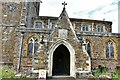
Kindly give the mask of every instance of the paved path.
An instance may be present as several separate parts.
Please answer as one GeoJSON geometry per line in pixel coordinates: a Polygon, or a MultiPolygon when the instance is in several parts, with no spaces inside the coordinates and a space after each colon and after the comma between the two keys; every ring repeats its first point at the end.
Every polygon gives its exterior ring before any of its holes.
{"type": "Polygon", "coordinates": [[[47,78],[47,80],[77,80],[75,78],[71,77],[54,77],[50,78],[47,78]]]}

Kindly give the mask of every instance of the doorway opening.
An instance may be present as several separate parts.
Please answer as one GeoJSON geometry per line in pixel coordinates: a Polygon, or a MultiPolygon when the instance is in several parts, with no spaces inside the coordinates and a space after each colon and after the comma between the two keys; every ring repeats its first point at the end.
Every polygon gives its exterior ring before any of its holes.
{"type": "Polygon", "coordinates": [[[70,74],[70,53],[67,47],[62,44],[61,45],[57,47],[53,54],[53,64],[52,75],[55,76],[63,75],[64,76],[69,76],[70,74]]]}

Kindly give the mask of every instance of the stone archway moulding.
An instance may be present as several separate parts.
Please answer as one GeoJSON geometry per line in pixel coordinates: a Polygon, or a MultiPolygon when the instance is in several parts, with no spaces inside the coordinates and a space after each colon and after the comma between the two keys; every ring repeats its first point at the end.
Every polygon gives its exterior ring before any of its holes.
{"type": "Polygon", "coordinates": [[[70,76],[75,77],[76,76],[75,73],[76,69],[75,68],[75,52],[73,47],[66,41],[62,39],[63,40],[59,40],[52,44],[49,49],[48,54],[49,54],[48,59],[48,76],[52,76],[53,62],[53,54],[57,47],[61,45],[62,44],[67,47],[70,53],[70,76]]]}

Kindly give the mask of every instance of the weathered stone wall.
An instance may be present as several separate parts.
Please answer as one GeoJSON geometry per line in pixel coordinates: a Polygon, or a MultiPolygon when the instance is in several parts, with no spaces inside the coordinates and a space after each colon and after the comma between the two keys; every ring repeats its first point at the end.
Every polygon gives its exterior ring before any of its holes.
{"type": "MultiPolygon", "coordinates": [[[[117,50],[118,43],[117,45],[118,41],[118,38],[114,37],[108,37],[100,36],[102,37],[96,36],[84,36],[84,38],[90,41],[91,51],[92,67],[92,69],[94,69],[98,67],[98,65],[106,66],[107,67],[112,70],[114,70],[117,64],[117,60],[118,48],[117,50]],[[116,49],[115,59],[106,59],[106,54],[105,50],[106,46],[105,45],[107,41],[108,41],[111,40],[115,42],[116,43],[116,47],[115,51],[116,49]]],[[[40,34],[34,33],[25,33],[24,35],[23,44],[21,64],[21,68],[30,70],[32,66],[32,58],[28,56],[28,51],[27,53],[28,45],[28,40],[33,36],[38,38],[40,43],[40,38],[41,38],[40,34]]],[[[76,68],[78,68],[82,66],[82,65],[79,64],[79,61],[82,59],[83,55],[82,49],[82,45],[83,44],[79,43],[73,41],[73,36],[72,38],[70,34],[71,34],[70,32],[68,36],[70,38],[67,40],[70,44],[75,50],[76,56],[76,68]]],[[[49,41],[47,45],[48,46],[44,46],[43,44],[42,48],[43,52],[41,51],[38,56],[39,63],[35,66],[39,66],[36,68],[41,68],[40,65],[42,60],[40,59],[44,56],[47,61],[47,55],[45,56],[44,55],[47,53],[48,50],[51,45],[52,44],[57,41],[56,40],[55,38],[55,41],[51,41],[53,42],[49,41]]],[[[18,54],[19,52],[20,36],[20,34],[18,34],[17,38],[18,38],[15,45],[13,45],[16,50],[17,51],[12,51],[18,54]],[[19,35],[19,39],[18,37],[19,35]]],[[[15,63],[14,61],[15,66],[17,66],[17,60],[18,62],[17,58],[14,59],[15,63]]],[[[46,68],[47,66],[47,64],[45,63],[41,65],[43,66],[42,69],[43,67],[46,68]]],[[[49,35],[43,34],[45,37],[45,38],[49,37],[47,36],[49,35]]],[[[58,36],[59,35],[55,36],[58,37],[58,36]]],[[[16,55],[17,57],[19,56],[17,55],[16,55]]]]}
{"type": "Polygon", "coordinates": [[[120,71],[120,35],[119,33],[118,44],[118,57],[117,55],[118,61],[117,70],[120,71]]]}
{"type": "Polygon", "coordinates": [[[2,59],[3,57],[2,62],[6,65],[10,65],[12,64],[13,66],[12,67],[15,65],[13,64],[17,64],[17,58],[15,61],[14,59],[16,55],[17,57],[19,49],[15,49],[19,46],[15,44],[19,42],[19,36],[17,36],[17,34],[15,30],[17,26],[18,27],[19,26],[21,13],[21,4],[19,1],[18,3],[14,2],[2,2],[2,59]]]}
{"type": "Polygon", "coordinates": [[[21,3],[10,2],[6,3],[8,2],[2,2],[2,23],[6,25],[14,25],[18,26],[20,21],[21,11],[21,3]]]}
{"type": "MultiPolygon", "coordinates": [[[[91,35],[85,36],[87,35],[82,35],[84,38],[90,41],[91,51],[91,57],[92,69],[94,69],[98,67],[98,65],[102,65],[103,66],[109,67],[109,71],[112,67],[112,70],[114,70],[116,66],[117,62],[117,54],[118,38],[116,37],[109,36],[111,37],[101,35],[97,35],[89,36],[91,35]],[[106,45],[105,45],[107,41],[108,41],[111,40],[115,43],[116,43],[116,47],[115,51],[116,49],[115,59],[106,59],[106,50],[105,52],[106,45]],[[110,64],[112,64],[111,68],[110,65],[110,64]]],[[[47,57],[49,56],[45,54],[48,52],[49,47],[59,39],[58,36],[58,29],[60,28],[56,28],[55,32],[51,35],[42,33],[31,33],[33,32],[24,33],[23,45],[22,54],[21,68],[24,70],[30,70],[32,67],[32,58],[28,56],[28,41],[32,36],[33,38],[33,36],[38,38],[38,39],[40,43],[41,35],[44,35],[44,38],[49,40],[48,41],[46,47],[44,44],[42,47],[37,58],[38,58],[38,63],[36,65],[36,69],[44,68],[44,69],[48,68],[47,57]],[[45,60],[47,62],[42,62],[45,60]]],[[[68,27],[69,25],[68,23],[67,27],[69,31],[68,32],[68,37],[66,41],[70,43],[70,44],[74,49],[76,54],[75,55],[76,58],[75,61],[76,68],[84,67],[86,66],[80,65],[80,61],[82,61],[85,57],[86,59],[85,55],[83,58],[82,44],[76,41],[75,38],[74,34],[73,34],[71,29],[68,27]]],[[[44,25],[48,25],[47,22],[47,20],[43,20],[44,23],[45,21],[44,25]]],[[[62,23],[67,22],[63,20],[64,21],[60,23],[63,25],[62,23]]]]}
{"type": "MultiPolygon", "coordinates": [[[[31,20],[32,17],[37,15],[37,13],[35,11],[35,4],[34,6],[32,2],[28,4],[30,5],[28,9],[28,7],[26,3],[22,2],[2,2],[2,25],[3,23],[2,27],[3,25],[2,34],[2,52],[3,62],[7,63],[8,64],[13,63],[13,67],[16,69],[17,69],[18,60],[19,56],[20,46],[21,34],[20,32],[16,32],[16,27],[20,27],[21,23],[24,23],[22,22],[23,20],[25,24],[26,18],[27,17],[28,17],[27,19],[31,20]],[[26,13],[26,10],[27,12],[29,8],[29,12],[26,13]],[[29,15],[26,14],[29,13],[29,15]]],[[[22,53],[25,55],[25,50],[24,48],[22,53]]],[[[37,4],[39,3],[34,3],[37,4]]],[[[26,46],[25,44],[24,46],[26,46]]]]}
{"type": "Polygon", "coordinates": [[[120,67],[120,35],[119,33],[118,45],[118,56],[119,64],[118,64],[120,67]]]}
{"type": "MultiPolygon", "coordinates": [[[[32,66],[32,57],[28,55],[28,43],[30,39],[30,38],[35,37],[38,39],[39,47],[41,47],[38,51],[38,55],[34,57],[36,57],[38,61],[38,62],[35,66],[34,65],[35,69],[43,68],[47,68],[47,63],[45,62],[45,64],[41,62],[44,62],[42,61],[47,61],[47,46],[45,42],[45,44],[41,44],[40,42],[41,38],[41,35],[44,35],[44,39],[45,39],[49,36],[47,34],[39,33],[33,33],[29,32],[27,33],[28,32],[24,33],[23,43],[22,50],[21,65],[21,70],[31,70],[32,66]]],[[[20,42],[16,43],[20,45],[20,42]]],[[[20,37],[20,34],[19,35],[20,37]]],[[[15,60],[16,62],[16,59],[15,60]]],[[[16,65],[17,67],[17,64],[16,65]]]]}
{"type": "Polygon", "coordinates": [[[25,26],[29,28],[32,27],[32,18],[40,15],[38,15],[38,12],[35,12],[37,11],[35,10],[40,8],[36,5],[40,4],[36,2],[28,2],[23,4],[25,4],[26,12],[25,10],[26,22],[25,24],[27,25],[25,26]]]}
{"type": "MultiPolygon", "coordinates": [[[[2,23],[2,3],[0,1],[0,24],[2,23]]],[[[1,46],[0,47],[0,70],[2,66],[1,61],[2,63],[2,46],[1,46]]],[[[2,44],[2,25],[0,25],[0,38],[1,42],[0,40],[0,45],[3,45],[2,44]]]]}
{"type": "MultiPolygon", "coordinates": [[[[55,34],[49,34],[37,32],[38,33],[29,32],[25,32],[24,34],[22,50],[21,62],[20,67],[21,65],[21,70],[31,70],[32,66],[32,57],[29,57],[28,54],[28,42],[31,37],[35,37],[38,38],[38,41],[41,47],[38,52],[38,55],[34,57],[36,57],[38,61],[38,62],[35,66],[36,69],[40,69],[42,68],[47,69],[48,67],[48,55],[50,54],[47,54],[50,48],[50,46],[58,40],[60,39],[58,36],[58,30],[59,28],[64,26],[68,31],[68,33],[66,41],[74,48],[75,52],[75,61],[76,69],[82,67],[80,66],[84,67],[87,65],[82,65],[78,63],[86,58],[86,55],[83,55],[82,44],[75,39],[75,34],[74,36],[73,32],[69,26],[70,26],[70,24],[67,19],[63,17],[63,19],[59,22],[59,26],[57,22],[58,19],[54,18],[49,21],[54,22],[55,22],[56,26],[57,24],[58,26],[53,33],[55,34]],[[44,35],[44,39],[47,40],[49,41],[43,44],[40,43],[41,37],[41,35],[44,35]]],[[[15,31],[16,27],[18,27],[21,20],[20,19],[22,13],[21,12],[21,8],[23,8],[23,6],[21,6],[21,3],[12,3],[17,7],[12,10],[12,11],[8,9],[8,3],[3,3],[3,15],[2,13],[4,28],[1,30],[3,30],[2,37],[3,42],[2,45],[3,57],[2,55],[3,61],[9,62],[9,61],[13,63],[13,67],[16,69],[17,69],[19,54],[20,48],[21,32],[17,32],[15,31]],[[10,26],[12,25],[12,27],[5,27],[7,26],[5,25],[10,26]]],[[[118,55],[120,51],[120,38],[118,41],[118,38],[114,36],[92,35],[93,36],[87,35],[87,36],[83,34],[83,35],[81,36],[90,41],[91,51],[91,57],[92,69],[94,69],[100,65],[106,66],[108,69],[109,70],[111,71],[115,69],[117,64],[119,59],[119,66],[120,64],[120,60],[118,55]],[[114,59],[106,59],[106,42],[110,40],[113,41],[115,44],[115,55],[114,59]]],[[[92,30],[92,23],[94,23],[94,30],[96,33],[96,28],[97,24],[104,24],[107,32],[111,32],[111,22],[107,22],[90,20],[81,20],[79,21],[72,21],[72,24],[75,24],[75,29],[76,33],[80,33],[81,28],[80,24],[84,22],[88,24],[89,24],[90,30],[91,32],[92,30]]],[[[33,4],[29,9],[30,10],[32,8],[31,12],[29,11],[29,16],[27,19],[32,18],[32,16],[36,16],[36,12],[35,14],[31,14],[34,12],[33,4]]],[[[45,18],[41,19],[44,24],[44,28],[48,28],[48,18],[44,19],[45,18]]],[[[29,26],[27,27],[31,27],[34,25],[30,23],[28,23],[29,26]]],[[[33,23],[34,23],[34,19],[32,22],[33,23]]],[[[31,19],[30,20],[29,22],[31,22],[31,19]]]]}
{"type": "Polygon", "coordinates": [[[16,45],[15,47],[15,45],[17,41],[16,38],[16,32],[14,27],[3,27],[2,41],[2,60],[6,65],[13,64],[14,56],[15,54],[16,56],[15,50],[16,45]]]}
{"type": "Polygon", "coordinates": [[[78,32],[82,32],[81,29],[81,24],[87,24],[89,27],[89,32],[98,32],[97,31],[97,27],[98,25],[102,25],[105,26],[105,30],[103,31],[108,32],[110,32],[111,34],[112,30],[112,25],[111,27],[112,23],[110,22],[105,22],[92,20],[81,20],[77,21],[72,21],[73,27],[75,24],[75,31],[78,32]],[[93,31],[92,30],[92,23],[94,23],[93,27],[93,31]]]}
{"type": "Polygon", "coordinates": [[[118,57],[117,57],[119,52],[118,51],[118,38],[116,37],[111,37],[97,36],[84,36],[85,38],[86,39],[90,41],[91,51],[92,66],[93,69],[97,67],[99,66],[97,65],[101,65],[104,66],[108,68],[108,70],[113,70],[114,71],[118,62],[118,57]],[[110,59],[107,59],[106,56],[106,44],[109,40],[113,41],[115,43],[114,52],[114,58],[110,59]]]}

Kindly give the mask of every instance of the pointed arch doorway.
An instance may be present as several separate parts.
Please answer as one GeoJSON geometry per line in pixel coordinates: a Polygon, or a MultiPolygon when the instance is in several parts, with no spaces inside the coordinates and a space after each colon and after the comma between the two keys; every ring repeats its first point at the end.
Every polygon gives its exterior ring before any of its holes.
{"type": "Polygon", "coordinates": [[[53,65],[52,74],[53,76],[57,76],[61,75],[68,76],[70,75],[70,53],[66,46],[65,47],[62,43],[61,45],[59,45],[56,49],[53,54],[53,65]]]}
{"type": "Polygon", "coordinates": [[[48,59],[48,75],[49,77],[56,76],[62,76],[67,75],[68,76],[75,77],[76,76],[75,71],[76,71],[75,66],[75,52],[73,47],[66,41],[61,39],[61,40],[56,41],[56,42],[51,45],[49,50],[48,53],[49,54],[48,59]],[[59,61],[57,60],[60,60],[61,59],[63,63],[60,64],[62,65],[58,64],[60,65],[58,66],[66,65],[67,64],[66,68],[62,68],[61,69],[62,71],[58,73],[60,73],[61,74],[57,74],[58,72],[56,71],[60,68],[57,68],[57,65],[59,61]],[[59,51],[62,51],[60,55],[59,51]],[[67,59],[66,63],[65,60],[65,59],[67,59]],[[65,72],[63,74],[62,70],[63,71],[65,72]],[[64,57],[66,58],[63,58],[64,57]],[[65,70],[66,69],[66,72],[65,70]]]}

